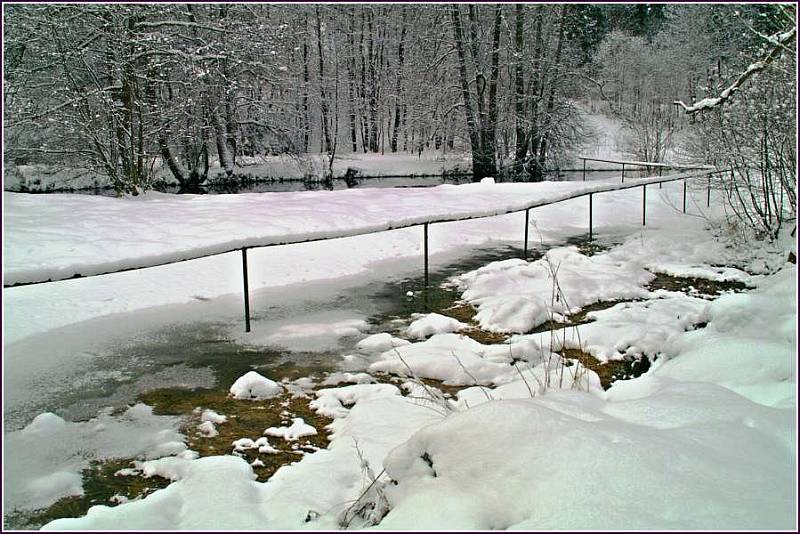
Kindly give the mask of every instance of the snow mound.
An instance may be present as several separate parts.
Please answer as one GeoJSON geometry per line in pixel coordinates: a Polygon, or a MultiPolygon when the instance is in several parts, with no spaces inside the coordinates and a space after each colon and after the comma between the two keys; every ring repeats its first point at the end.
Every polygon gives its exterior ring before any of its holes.
{"type": "Polygon", "coordinates": [[[498,261],[454,278],[455,284],[463,291],[462,298],[477,308],[478,312],[475,318],[482,328],[494,331],[524,333],[545,322],[554,314],[557,320],[561,315],[577,312],[581,307],[603,300],[629,299],[644,297],[648,293],[643,287],[655,277],[634,262],[615,260],[605,253],[589,257],[578,252],[577,247],[561,247],[552,249],[541,259],[531,263],[518,259],[498,261]],[[556,283],[563,295],[558,295],[556,283]]]}
{"type": "Polygon", "coordinates": [[[409,336],[420,339],[423,339],[435,334],[448,333],[452,333],[469,327],[470,326],[453,318],[436,313],[430,313],[426,315],[419,315],[408,327],[406,331],[409,336]]]}
{"type": "Polygon", "coordinates": [[[383,353],[380,360],[370,365],[369,370],[373,372],[384,372],[440,380],[449,385],[495,384],[510,382],[517,373],[510,364],[511,358],[510,345],[484,345],[467,337],[455,334],[436,334],[426,341],[400,347],[383,353]]]}
{"type": "Polygon", "coordinates": [[[549,332],[511,337],[510,342],[517,343],[532,342],[534,346],[546,351],[558,351],[563,348],[583,350],[603,362],[634,356],[646,355],[652,359],[670,349],[672,340],[699,324],[708,321],[707,309],[709,305],[708,301],[679,294],[672,294],[667,298],[657,298],[641,301],[619,303],[607,309],[588,313],[587,318],[593,322],[559,330],[553,335],[549,332]]]}
{"type": "Polygon", "coordinates": [[[384,463],[387,473],[397,484],[384,486],[392,508],[380,525],[387,529],[453,529],[462,530],[519,529],[525,530],[634,529],[694,529],[791,528],[794,516],[793,461],[781,435],[776,435],[773,426],[753,428],[742,422],[749,416],[761,420],[784,421],[792,414],[766,409],[714,386],[708,386],[707,402],[728,406],[740,416],[711,423],[701,415],[705,406],[695,404],[695,399],[674,395],[670,402],[676,412],[686,409],[699,416],[667,430],[650,425],[658,420],[658,412],[631,425],[623,416],[628,413],[648,414],[653,402],[645,398],[620,407],[617,419],[601,411],[602,400],[572,392],[547,394],[544,403],[537,400],[491,401],[422,429],[407,442],[391,452],[384,463]],[[630,508],[645,496],[656,496],[643,507],[630,508]]]}
{"type": "Polygon", "coordinates": [[[388,333],[379,333],[370,336],[358,342],[356,346],[357,350],[365,354],[379,354],[396,347],[398,347],[410,344],[410,342],[404,339],[395,337],[388,333]]]}
{"type": "Polygon", "coordinates": [[[400,391],[396,386],[389,384],[357,384],[343,387],[321,389],[316,392],[317,398],[309,403],[309,407],[319,414],[334,419],[348,416],[350,409],[346,407],[371,399],[400,395],[400,391]]]}
{"type": "Polygon", "coordinates": [[[227,421],[227,417],[219,414],[213,410],[207,409],[202,412],[201,417],[201,421],[206,422],[210,422],[216,424],[222,424],[227,421]]]}
{"type": "Polygon", "coordinates": [[[216,428],[213,422],[209,421],[205,421],[200,424],[196,427],[201,435],[208,438],[216,437],[219,433],[216,428]]]}
{"type": "Polygon", "coordinates": [[[653,375],[685,381],[701,379],[725,386],[754,401],[768,405],[795,405],[797,346],[796,332],[797,316],[796,267],[790,266],[761,284],[758,289],[745,293],[723,295],[708,306],[709,323],[706,328],[686,333],[671,343],[670,353],[675,356],[654,369],[653,375]]]}
{"type": "Polygon", "coordinates": [[[278,395],[283,391],[283,387],[277,383],[265,377],[254,371],[250,371],[236,380],[230,389],[230,393],[235,399],[254,400],[263,400],[272,398],[278,395]]]}
{"type": "Polygon", "coordinates": [[[287,441],[295,441],[302,437],[316,435],[317,431],[313,426],[309,425],[301,418],[293,418],[291,426],[273,427],[267,428],[264,432],[265,435],[271,436],[280,437],[287,441]]]}
{"type": "Polygon", "coordinates": [[[91,507],[85,517],[72,519],[60,519],[45,525],[42,530],[118,530],[122,527],[131,530],[206,530],[212,525],[219,525],[220,518],[225,518],[225,530],[259,530],[269,523],[269,512],[257,506],[263,494],[263,484],[257,483],[251,466],[241,458],[234,456],[213,456],[190,461],[175,462],[158,466],[159,474],[175,481],[166,488],[157,491],[143,499],[128,502],[115,507],[100,505],[91,507]],[[208,488],[217,488],[211,494],[208,488]]]}

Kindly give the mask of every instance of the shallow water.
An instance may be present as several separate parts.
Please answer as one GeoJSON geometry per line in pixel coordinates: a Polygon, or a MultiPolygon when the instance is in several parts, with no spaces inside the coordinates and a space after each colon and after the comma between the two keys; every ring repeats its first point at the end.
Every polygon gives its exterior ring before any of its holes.
{"type": "MultiPolygon", "coordinates": [[[[365,284],[336,291],[333,296],[312,296],[289,303],[273,303],[252,308],[254,334],[243,334],[241,321],[211,321],[174,324],[113,342],[92,352],[85,372],[65,378],[72,382],[67,386],[51,392],[52,396],[13,413],[6,411],[6,432],[20,428],[42,411],[51,411],[71,421],[92,419],[104,407],[123,409],[144,392],[165,388],[228,388],[236,378],[253,369],[276,380],[286,377],[297,378],[299,373],[335,371],[344,368],[343,359],[366,334],[387,331],[396,333],[410,322],[412,314],[440,311],[452,305],[459,296],[459,292],[439,286],[448,278],[497,260],[522,257],[522,250],[511,246],[498,246],[476,251],[467,257],[431,270],[429,288],[425,290],[422,270],[413,276],[365,284]],[[321,348],[309,350],[307,339],[293,348],[291,337],[279,339],[275,346],[247,345],[248,337],[279,330],[280,326],[331,323],[360,317],[367,324],[358,335],[333,336],[323,342],[321,348]]],[[[543,252],[531,247],[528,259],[540,257],[543,252]]]]}
{"type": "MultiPolygon", "coordinates": [[[[168,193],[182,193],[227,194],[273,192],[291,192],[377,188],[404,188],[433,187],[444,184],[458,185],[472,182],[472,175],[446,175],[424,176],[397,175],[399,176],[360,177],[349,183],[344,179],[335,179],[328,182],[318,181],[309,181],[293,178],[274,178],[248,177],[243,180],[230,180],[226,182],[215,182],[207,184],[197,190],[183,191],[176,185],[162,185],[153,187],[158,191],[168,193]]],[[[72,192],[82,194],[108,196],[116,196],[116,192],[109,187],[72,190],[59,190],[30,191],[34,193],[55,193],[72,192]]],[[[584,179],[582,171],[547,172],[545,179],[549,181],[580,181],[584,179]]],[[[594,170],[586,173],[585,178],[588,181],[616,178],[621,177],[620,170],[594,170]]],[[[508,182],[525,181],[525,178],[506,177],[495,179],[499,182],[508,182]]],[[[633,177],[635,173],[628,171],[625,176],[633,177]]]]}

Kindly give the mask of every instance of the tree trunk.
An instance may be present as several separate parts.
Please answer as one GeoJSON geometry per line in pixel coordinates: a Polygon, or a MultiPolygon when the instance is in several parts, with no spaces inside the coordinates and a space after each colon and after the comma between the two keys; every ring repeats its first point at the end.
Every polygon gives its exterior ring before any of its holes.
{"type": "Polygon", "coordinates": [[[514,173],[518,175],[522,174],[529,144],[526,136],[525,119],[525,96],[523,66],[524,26],[524,8],[522,4],[515,4],[515,11],[516,16],[515,27],[514,69],[515,85],[514,106],[515,112],[515,142],[514,173]]]}
{"type": "Polygon", "coordinates": [[[224,170],[226,175],[229,177],[233,174],[234,169],[234,165],[226,139],[227,131],[218,108],[216,106],[212,111],[212,117],[216,138],[216,144],[220,165],[224,170]]]}
{"type": "Polygon", "coordinates": [[[407,12],[404,6],[401,6],[402,13],[401,16],[401,25],[400,38],[398,48],[398,71],[396,75],[394,123],[392,130],[390,146],[393,153],[397,152],[398,148],[397,140],[401,122],[401,99],[400,95],[401,91],[403,75],[405,38],[406,34],[406,22],[407,12]]]}
{"type": "Polygon", "coordinates": [[[308,63],[308,35],[307,31],[308,21],[307,23],[308,16],[304,13],[303,20],[303,40],[302,47],[303,69],[303,85],[301,101],[302,117],[302,147],[304,153],[308,152],[309,147],[310,125],[309,106],[308,102],[309,98],[309,87],[310,81],[308,63]]]}
{"type": "Polygon", "coordinates": [[[464,38],[459,5],[452,5],[450,11],[453,24],[454,40],[457,52],[463,104],[465,108],[465,112],[472,153],[473,181],[478,181],[484,177],[494,175],[493,160],[490,165],[485,159],[480,142],[478,127],[472,105],[466,69],[466,60],[464,46],[464,38]]]}
{"type": "Polygon", "coordinates": [[[318,55],[319,71],[320,101],[321,119],[323,134],[323,146],[322,151],[327,152],[331,151],[332,145],[328,123],[329,113],[327,96],[325,87],[324,72],[324,59],[322,41],[322,23],[321,21],[319,7],[315,5],[316,21],[316,28],[318,55]]]}
{"type": "MultiPolygon", "coordinates": [[[[555,82],[551,80],[550,85],[550,89],[544,118],[545,126],[542,136],[542,140],[539,149],[539,154],[536,167],[540,174],[544,170],[547,156],[548,146],[554,120],[552,114],[554,110],[556,86],[555,82]]],[[[559,30],[553,64],[553,69],[557,71],[560,65],[567,9],[566,5],[562,5],[560,16],[559,30]]],[[[543,179],[541,175],[536,178],[543,179]]]]}
{"type": "Polygon", "coordinates": [[[377,72],[375,63],[376,59],[374,39],[374,26],[372,13],[370,12],[367,18],[368,40],[367,39],[368,61],[367,63],[369,72],[369,99],[368,106],[369,128],[369,152],[378,152],[378,119],[377,86],[377,72]]]}
{"type": "Polygon", "coordinates": [[[485,131],[485,139],[483,149],[486,159],[491,158],[492,166],[496,166],[495,160],[496,148],[497,112],[497,88],[499,76],[499,54],[501,30],[502,12],[502,8],[500,4],[496,4],[495,9],[494,24],[492,40],[491,65],[489,84],[488,115],[488,123],[484,125],[485,131]]]}
{"type": "Polygon", "coordinates": [[[168,143],[165,135],[161,134],[159,137],[158,141],[161,154],[169,169],[174,177],[182,187],[190,180],[186,170],[177,158],[168,143]]]}

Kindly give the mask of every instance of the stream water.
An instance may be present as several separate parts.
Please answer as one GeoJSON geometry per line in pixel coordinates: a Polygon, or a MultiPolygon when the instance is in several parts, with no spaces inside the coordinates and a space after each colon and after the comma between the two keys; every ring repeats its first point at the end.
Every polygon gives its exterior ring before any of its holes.
{"type": "MultiPolygon", "coordinates": [[[[334,371],[341,368],[342,359],[364,335],[386,331],[395,333],[408,322],[412,314],[439,311],[452,305],[460,296],[457,292],[439,287],[447,278],[476,268],[492,261],[522,256],[522,250],[511,246],[497,246],[475,251],[469,256],[431,271],[429,288],[425,289],[422,274],[350,287],[319,297],[311,296],[252,310],[254,318],[262,322],[260,328],[276,329],[283,325],[319,324],[357,318],[366,321],[367,325],[360,334],[334,338],[318,348],[292,345],[291,340],[271,346],[246,344],[247,335],[239,332],[241,321],[215,320],[175,324],[141,333],[130,339],[118,340],[92,353],[89,367],[67,387],[61,388],[57,395],[12,412],[6,411],[6,431],[21,428],[41,411],[51,411],[69,420],[87,420],[106,407],[123,408],[147,391],[165,388],[228,388],[235,379],[251,369],[277,380],[285,377],[296,378],[312,372],[334,371]]],[[[540,257],[543,252],[532,248],[529,252],[529,259],[540,257]]],[[[260,327],[256,321],[254,331],[260,327]]]]}
{"type": "MultiPolygon", "coordinates": [[[[160,192],[173,193],[227,194],[269,192],[299,192],[304,191],[379,188],[433,187],[444,184],[458,185],[472,182],[472,175],[455,175],[421,176],[397,175],[398,176],[359,177],[349,182],[344,179],[334,179],[328,182],[318,181],[309,181],[293,178],[272,178],[248,177],[242,181],[232,180],[221,182],[212,182],[195,191],[183,191],[176,185],[161,185],[154,188],[160,192]]],[[[55,189],[42,191],[36,190],[30,191],[36,193],[49,193],[70,192],[93,195],[117,196],[112,187],[70,190],[55,189]]],[[[580,181],[584,179],[583,171],[565,171],[557,173],[553,172],[546,175],[547,181],[580,181]]],[[[586,172],[586,181],[602,180],[620,177],[620,170],[597,170],[586,172]]],[[[518,180],[511,178],[497,178],[497,182],[513,182],[518,180]]],[[[632,172],[628,171],[627,176],[633,176],[632,172]]]]}

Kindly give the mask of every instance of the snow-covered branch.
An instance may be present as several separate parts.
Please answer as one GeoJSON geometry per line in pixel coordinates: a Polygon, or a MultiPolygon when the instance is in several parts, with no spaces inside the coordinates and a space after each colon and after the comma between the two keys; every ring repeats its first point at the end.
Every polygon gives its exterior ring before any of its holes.
{"type": "Polygon", "coordinates": [[[705,98],[689,106],[682,101],[674,101],[673,103],[682,107],[687,114],[691,114],[702,111],[711,109],[725,102],[752,76],[756,73],[764,70],[776,59],[780,56],[787,46],[796,36],[796,26],[787,31],[777,33],[766,39],[773,45],[768,52],[758,61],[749,65],[747,69],[742,73],[738,77],[731,85],[721,92],[718,97],[713,97],[705,98]]]}

